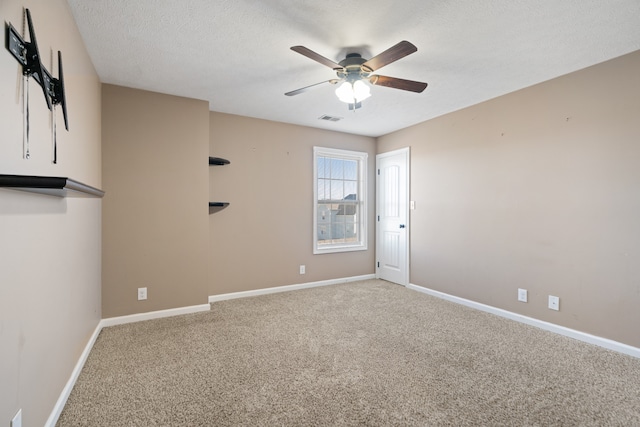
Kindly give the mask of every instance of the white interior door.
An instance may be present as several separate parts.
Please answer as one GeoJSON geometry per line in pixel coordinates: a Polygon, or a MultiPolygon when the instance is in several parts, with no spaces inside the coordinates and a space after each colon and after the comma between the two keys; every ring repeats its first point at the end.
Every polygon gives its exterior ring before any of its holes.
{"type": "Polygon", "coordinates": [[[378,278],[407,286],[409,279],[409,219],[408,215],[409,209],[409,148],[376,155],[376,191],[377,195],[376,230],[376,274],[378,278]]]}

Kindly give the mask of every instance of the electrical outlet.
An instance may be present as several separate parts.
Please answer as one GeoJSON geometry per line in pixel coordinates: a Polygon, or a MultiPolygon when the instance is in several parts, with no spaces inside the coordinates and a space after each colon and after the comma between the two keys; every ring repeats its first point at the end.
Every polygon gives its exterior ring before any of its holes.
{"type": "Polygon", "coordinates": [[[415,201],[411,200],[413,201],[410,201],[410,210],[415,210],[416,208],[415,201]]]}
{"type": "Polygon", "coordinates": [[[557,311],[559,311],[559,297],[555,296],[549,295],[548,300],[548,308],[557,311]]]}
{"type": "Polygon", "coordinates": [[[518,291],[518,301],[525,302],[527,302],[527,295],[528,293],[526,289],[523,289],[519,288],[518,291]]]}
{"type": "Polygon", "coordinates": [[[12,419],[10,425],[10,427],[22,427],[22,414],[21,409],[19,409],[15,416],[12,419]]]}
{"type": "Polygon", "coordinates": [[[300,275],[304,275],[306,272],[306,266],[304,265],[300,265],[299,269],[299,273],[300,275]]]}
{"type": "Polygon", "coordinates": [[[143,288],[138,288],[138,300],[146,300],[147,298],[147,288],[145,287],[141,287],[143,288]]]}

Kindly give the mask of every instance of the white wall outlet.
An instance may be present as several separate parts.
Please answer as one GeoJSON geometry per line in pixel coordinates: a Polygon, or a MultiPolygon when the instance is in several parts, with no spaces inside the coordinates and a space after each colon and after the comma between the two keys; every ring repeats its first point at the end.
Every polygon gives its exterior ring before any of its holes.
{"type": "Polygon", "coordinates": [[[416,208],[415,201],[411,200],[413,201],[410,201],[410,210],[415,210],[416,208]]]}
{"type": "Polygon", "coordinates": [[[519,288],[518,291],[518,301],[525,302],[527,302],[528,293],[526,289],[523,289],[519,288]]]}
{"type": "Polygon", "coordinates": [[[145,287],[141,287],[143,288],[138,288],[138,300],[146,300],[147,298],[147,288],[145,287]]]}
{"type": "Polygon", "coordinates": [[[304,275],[306,272],[306,266],[304,265],[300,265],[299,268],[299,273],[300,275],[304,275]]]}
{"type": "Polygon", "coordinates": [[[559,311],[559,297],[555,296],[549,295],[548,300],[548,308],[557,311],[559,311]]]}
{"type": "Polygon", "coordinates": [[[15,416],[12,419],[10,425],[10,427],[22,427],[22,414],[21,409],[19,409],[15,416]]]}

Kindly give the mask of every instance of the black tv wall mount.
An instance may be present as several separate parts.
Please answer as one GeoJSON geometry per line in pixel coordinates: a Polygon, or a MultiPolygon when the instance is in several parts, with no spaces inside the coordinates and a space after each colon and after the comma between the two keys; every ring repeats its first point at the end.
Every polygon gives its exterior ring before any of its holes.
{"type": "MultiPolygon", "coordinates": [[[[27,23],[30,42],[27,42],[10,23],[6,23],[6,48],[23,67],[23,74],[26,78],[31,77],[41,86],[48,109],[52,111],[54,106],[60,105],[62,109],[66,131],[69,130],[63,74],[62,59],[62,54],[58,50],[58,78],[53,77],[51,73],[43,66],[38,48],[36,37],[31,16],[29,9],[25,9],[27,23]]],[[[55,143],[54,145],[54,164],[56,162],[55,143]]]]}
{"type": "Polygon", "coordinates": [[[67,103],[64,90],[64,79],[62,71],[62,53],[58,50],[58,79],[52,76],[42,63],[32,19],[30,9],[25,9],[26,18],[30,41],[26,41],[10,23],[6,23],[6,48],[22,66],[23,84],[24,128],[24,158],[29,160],[29,76],[41,86],[48,109],[52,112],[53,125],[51,131],[53,142],[53,164],[58,163],[58,151],[55,107],[60,104],[64,118],[64,128],[69,131],[69,120],[67,116],[67,103]]]}

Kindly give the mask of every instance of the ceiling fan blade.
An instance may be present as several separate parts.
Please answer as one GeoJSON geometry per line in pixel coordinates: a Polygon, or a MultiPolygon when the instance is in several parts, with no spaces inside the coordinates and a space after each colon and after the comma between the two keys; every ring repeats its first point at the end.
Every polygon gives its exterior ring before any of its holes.
{"type": "Polygon", "coordinates": [[[290,49],[305,56],[321,64],[333,69],[342,69],[343,67],[337,63],[326,58],[307,48],[303,46],[294,46],[290,49]]]}
{"type": "Polygon", "coordinates": [[[377,85],[398,89],[420,93],[426,88],[428,84],[426,83],[409,80],[379,75],[373,75],[369,77],[370,84],[377,85]]]}
{"type": "Polygon", "coordinates": [[[402,41],[374,57],[365,62],[362,66],[374,71],[417,51],[417,47],[408,41],[402,41]]]}
{"type": "Polygon", "coordinates": [[[286,96],[292,96],[305,92],[314,87],[322,84],[327,83],[335,84],[339,82],[341,80],[337,79],[330,79],[332,80],[325,81],[307,86],[296,90],[285,93],[286,96]]]}

